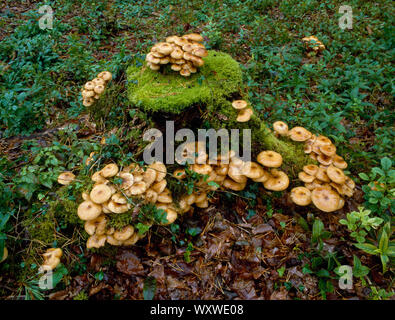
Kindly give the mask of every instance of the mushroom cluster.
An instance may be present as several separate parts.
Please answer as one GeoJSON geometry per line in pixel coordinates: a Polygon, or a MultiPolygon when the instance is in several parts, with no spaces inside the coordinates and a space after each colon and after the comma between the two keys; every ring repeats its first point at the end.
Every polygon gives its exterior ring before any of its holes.
{"type": "Polygon", "coordinates": [[[322,135],[316,136],[303,127],[295,127],[289,130],[287,123],[280,121],[273,123],[273,128],[276,134],[281,136],[288,137],[292,140],[298,142],[304,142],[304,152],[319,163],[319,166],[313,164],[304,166],[303,171],[298,174],[299,179],[305,183],[305,187],[297,187],[292,189],[291,194],[291,198],[293,202],[304,207],[312,202],[320,211],[330,212],[338,210],[343,207],[344,203],[342,196],[352,197],[355,186],[355,183],[351,178],[344,174],[343,169],[347,169],[347,162],[340,156],[336,154],[336,147],[328,137],[322,135]]]}
{"type": "Polygon", "coordinates": [[[88,107],[94,104],[95,100],[99,99],[101,94],[103,93],[105,89],[107,84],[112,78],[112,74],[108,71],[103,71],[98,74],[97,77],[92,80],[87,82],[83,87],[81,91],[82,96],[83,100],[83,106],[88,107]]]}
{"type": "Polygon", "coordinates": [[[237,122],[248,122],[250,119],[253,113],[253,109],[250,107],[248,107],[248,103],[246,101],[242,100],[234,100],[232,103],[232,107],[237,110],[238,110],[237,122]]]}
{"type": "Polygon", "coordinates": [[[191,75],[191,73],[196,73],[198,67],[204,66],[204,61],[202,58],[206,57],[208,53],[205,47],[202,43],[204,38],[200,35],[195,33],[187,34],[180,37],[175,35],[167,37],[165,42],[161,42],[154,45],[146,57],[147,64],[152,70],[159,71],[162,65],[171,64],[171,69],[174,71],[179,72],[181,76],[187,77],[191,75]]]}
{"type": "Polygon", "coordinates": [[[74,181],[75,180],[75,176],[72,172],[68,171],[67,171],[60,174],[57,179],[57,182],[62,185],[67,185],[74,181]]]}
{"type": "Polygon", "coordinates": [[[61,256],[63,255],[62,249],[58,248],[49,248],[43,255],[44,261],[41,267],[43,270],[48,271],[53,270],[59,265],[61,256]]]}
{"type": "Polygon", "coordinates": [[[302,40],[304,43],[307,50],[310,51],[320,52],[324,50],[325,50],[325,45],[320,41],[319,41],[317,37],[313,36],[308,36],[310,37],[304,37],[302,40]]]}
{"type": "Polygon", "coordinates": [[[91,178],[95,183],[90,190],[86,190],[82,195],[83,202],[79,204],[77,212],[80,219],[86,221],[84,227],[90,237],[87,241],[87,248],[99,248],[105,245],[106,242],[112,245],[133,245],[143,236],[135,232],[133,225],[128,225],[119,230],[113,228],[108,226],[108,215],[127,213],[133,214],[133,208],[131,204],[128,200],[133,197],[140,199],[143,203],[154,204],[159,209],[163,209],[166,213],[167,224],[173,223],[177,217],[177,211],[170,191],[167,187],[167,182],[165,178],[167,174],[167,168],[162,162],[155,162],[150,165],[145,170],[137,164],[132,164],[119,170],[119,167],[114,163],[107,165],[99,171],[95,172],[91,178]],[[116,183],[114,178],[119,179],[119,183],[116,183]]]}

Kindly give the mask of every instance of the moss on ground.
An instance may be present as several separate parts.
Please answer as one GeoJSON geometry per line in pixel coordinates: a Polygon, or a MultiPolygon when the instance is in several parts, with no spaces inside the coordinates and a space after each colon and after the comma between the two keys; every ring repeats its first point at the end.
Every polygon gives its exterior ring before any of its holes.
{"type": "Polygon", "coordinates": [[[186,120],[191,113],[191,108],[199,107],[202,111],[200,115],[201,123],[208,122],[211,127],[217,130],[221,128],[234,129],[251,129],[252,145],[252,153],[253,159],[260,151],[270,149],[278,152],[283,156],[284,162],[282,168],[294,178],[304,165],[313,161],[303,153],[303,144],[294,142],[276,137],[259,116],[256,111],[249,122],[245,123],[236,122],[237,112],[231,105],[231,101],[240,97],[247,100],[242,94],[242,72],[238,63],[227,54],[210,50],[208,55],[205,59],[205,64],[198,72],[190,77],[185,78],[173,71],[165,69],[160,72],[153,71],[144,64],[142,67],[130,66],[127,71],[129,84],[128,95],[131,102],[139,106],[142,110],[162,115],[174,115],[185,111],[184,116],[186,120]]]}
{"type": "Polygon", "coordinates": [[[129,80],[128,96],[131,102],[138,105],[146,111],[159,111],[176,114],[196,104],[201,104],[205,105],[210,104],[219,97],[225,97],[239,91],[242,84],[242,73],[237,62],[230,55],[220,52],[210,51],[206,58],[204,66],[200,68],[198,72],[186,78],[182,77],[178,73],[166,68],[161,72],[153,71],[144,64],[143,67],[132,65],[127,70],[128,82],[129,80]]]}

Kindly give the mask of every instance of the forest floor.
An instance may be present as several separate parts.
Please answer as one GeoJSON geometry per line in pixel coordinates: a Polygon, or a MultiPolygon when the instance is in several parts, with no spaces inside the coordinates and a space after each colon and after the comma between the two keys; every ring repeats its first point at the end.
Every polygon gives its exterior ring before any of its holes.
{"type": "Polygon", "coordinates": [[[341,1],[296,0],[280,1],[188,1],[180,3],[168,0],[137,2],[123,0],[95,1],[54,0],[45,2],[4,0],[0,6],[0,254],[7,247],[9,257],[0,264],[0,299],[7,299],[217,299],[394,299],[394,268],[393,216],[395,207],[394,147],[395,135],[393,68],[394,54],[394,7],[391,1],[370,2],[355,0],[347,1],[353,10],[353,27],[343,31],[339,26],[341,1]],[[349,165],[346,171],[357,184],[356,191],[341,210],[331,213],[320,212],[309,207],[296,207],[289,199],[289,192],[269,192],[256,183],[239,193],[215,193],[207,209],[197,209],[183,216],[170,226],[154,226],[146,237],[131,247],[105,247],[94,251],[86,249],[83,227],[71,217],[50,211],[59,200],[57,177],[64,170],[78,171],[93,150],[101,155],[100,161],[119,160],[138,151],[138,142],[149,121],[148,117],[127,100],[126,68],[143,57],[153,44],[172,34],[182,35],[190,32],[200,32],[208,49],[226,52],[241,64],[248,98],[257,113],[270,124],[277,120],[285,121],[291,127],[299,125],[330,138],[349,165]],[[110,110],[103,118],[93,120],[81,103],[80,87],[103,69],[113,72],[113,85],[119,94],[112,97],[110,110]],[[55,271],[56,285],[51,291],[38,288],[40,256],[48,247],[62,247],[62,262],[55,271]],[[353,212],[354,216],[371,211],[369,217],[383,219],[378,229],[367,228],[356,218],[353,230],[339,222],[353,212]],[[327,47],[321,55],[307,56],[301,38],[315,34],[327,47]],[[352,265],[354,277],[352,289],[340,289],[338,268],[342,265],[352,265]],[[38,23],[43,14],[37,11],[44,3],[53,7],[53,29],[41,30],[38,23]],[[377,247],[379,251],[357,249],[357,241],[377,247]],[[382,235],[386,222],[391,226],[386,243],[382,235]],[[104,136],[107,144],[100,144],[104,136]]]}

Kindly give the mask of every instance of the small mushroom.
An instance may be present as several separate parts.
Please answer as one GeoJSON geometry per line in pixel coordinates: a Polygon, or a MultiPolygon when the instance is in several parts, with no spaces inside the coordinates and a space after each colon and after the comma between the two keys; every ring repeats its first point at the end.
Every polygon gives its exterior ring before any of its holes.
{"type": "Polygon", "coordinates": [[[296,187],[291,190],[291,194],[290,196],[293,202],[298,205],[302,206],[306,206],[310,204],[311,202],[311,194],[310,190],[305,187],[296,187]]]}
{"type": "Polygon", "coordinates": [[[301,142],[308,140],[311,136],[312,135],[309,131],[302,127],[293,127],[288,133],[289,137],[294,141],[301,142]]]}
{"type": "Polygon", "coordinates": [[[168,182],[164,179],[156,183],[151,186],[152,189],[159,194],[163,192],[165,190],[167,183],[168,182]]]}
{"type": "Polygon", "coordinates": [[[134,230],[133,226],[129,225],[128,225],[119,230],[115,231],[113,235],[114,239],[120,241],[124,241],[128,239],[134,234],[134,230]]]}
{"type": "Polygon", "coordinates": [[[240,110],[245,109],[248,105],[248,103],[244,100],[236,100],[232,102],[232,107],[238,110],[240,110]]]}
{"type": "Polygon", "coordinates": [[[334,154],[333,161],[334,162],[332,162],[334,166],[340,169],[346,169],[347,167],[348,166],[346,161],[344,161],[344,160],[341,156],[335,155],[334,154]]]}
{"type": "Polygon", "coordinates": [[[116,213],[124,213],[131,209],[131,205],[129,203],[125,204],[121,204],[117,203],[116,202],[111,200],[108,204],[108,208],[111,212],[116,213]]]}
{"type": "Polygon", "coordinates": [[[148,188],[147,184],[143,181],[141,181],[134,183],[133,186],[126,190],[125,193],[128,196],[134,196],[143,194],[147,189],[148,188]]]}
{"type": "Polygon", "coordinates": [[[155,181],[159,182],[165,178],[167,173],[167,169],[165,165],[161,162],[153,162],[149,167],[154,170],[156,171],[156,177],[155,181]]]}
{"type": "Polygon", "coordinates": [[[104,246],[107,239],[107,236],[103,234],[104,235],[99,235],[95,234],[91,236],[90,236],[87,241],[87,247],[88,249],[93,248],[99,248],[104,246]]]}
{"type": "Polygon", "coordinates": [[[119,204],[127,204],[127,199],[120,193],[115,193],[111,196],[111,200],[119,204]]]}
{"type": "Polygon", "coordinates": [[[242,169],[241,173],[247,177],[251,179],[258,179],[264,175],[264,169],[258,164],[254,162],[246,162],[242,168],[242,169]]]}
{"type": "Polygon", "coordinates": [[[317,173],[319,168],[317,168],[319,167],[313,164],[309,164],[311,165],[306,165],[303,167],[303,171],[307,173],[308,175],[315,176],[317,173]]]}
{"type": "Polygon", "coordinates": [[[320,167],[319,166],[316,176],[317,179],[324,182],[328,182],[329,183],[331,181],[328,176],[325,169],[324,169],[320,167]]]}
{"type": "Polygon", "coordinates": [[[125,190],[131,188],[135,181],[133,174],[132,174],[128,172],[121,172],[120,174],[119,172],[119,176],[122,180],[121,187],[121,189],[125,190]]]}
{"type": "Polygon", "coordinates": [[[244,190],[244,189],[246,185],[247,181],[243,182],[245,183],[240,183],[235,181],[230,178],[226,178],[223,183],[223,187],[229,189],[233,190],[234,191],[240,191],[244,190]]]}
{"type": "Polygon", "coordinates": [[[105,184],[99,184],[95,186],[94,186],[89,196],[90,196],[91,201],[95,202],[93,203],[101,204],[107,201],[111,198],[112,194],[112,191],[110,187],[105,184]]]}
{"type": "Polygon", "coordinates": [[[113,177],[117,174],[119,170],[117,165],[115,164],[108,164],[101,170],[101,174],[104,178],[113,177]]]}
{"type": "Polygon", "coordinates": [[[278,153],[273,151],[263,151],[257,155],[257,161],[261,164],[266,167],[276,168],[281,166],[283,160],[281,154],[278,153]]]}
{"type": "Polygon", "coordinates": [[[155,170],[155,167],[153,168],[149,166],[145,172],[144,171],[143,177],[143,181],[149,186],[156,180],[157,176],[157,170],[155,170]]]}
{"type": "Polygon", "coordinates": [[[346,177],[341,169],[335,167],[331,165],[331,166],[328,167],[326,172],[329,178],[334,182],[338,184],[342,184],[345,183],[346,179],[346,177]]]}
{"type": "Polygon", "coordinates": [[[107,223],[105,215],[101,215],[95,219],[91,220],[85,222],[84,227],[85,230],[90,236],[96,233],[96,234],[100,235],[105,233],[106,229],[106,223],[107,223]]]}
{"type": "Polygon", "coordinates": [[[99,73],[97,77],[100,78],[101,78],[106,82],[110,81],[112,79],[112,75],[111,72],[107,71],[102,71],[104,72],[99,73]]]}
{"type": "Polygon", "coordinates": [[[57,180],[59,184],[66,185],[70,184],[75,179],[75,175],[72,172],[68,171],[66,172],[64,172],[59,175],[57,180]]]}
{"type": "Polygon", "coordinates": [[[298,176],[300,180],[304,182],[309,183],[313,182],[315,178],[315,176],[309,175],[303,171],[301,172],[299,172],[298,176]]]}
{"type": "Polygon", "coordinates": [[[250,120],[253,113],[253,112],[252,108],[246,108],[241,110],[240,110],[236,119],[237,122],[248,122],[250,120]]]}
{"type": "Polygon", "coordinates": [[[43,265],[41,266],[43,270],[50,271],[48,270],[53,270],[59,265],[61,256],[63,255],[62,249],[58,248],[50,248],[43,254],[44,260],[43,265]]]}
{"type": "Polygon", "coordinates": [[[99,205],[91,201],[84,201],[78,206],[77,213],[78,215],[81,220],[92,220],[96,218],[100,215],[102,211],[102,207],[99,205]]]}
{"type": "Polygon", "coordinates": [[[288,126],[285,122],[281,121],[277,121],[273,123],[273,128],[276,133],[282,136],[287,136],[288,134],[288,126]]]}
{"type": "Polygon", "coordinates": [[[289,185],[289,179],[285,172],[279,170],[273,169],[270,171],[271,175],[268,180],[264,182],[264,187],[269,190],[276,191],[282,191],[286,189],[289,185]]]}
{"type": "Polygon", "coordinates": [[[337,210],[339,206],[340,197],[336,191],[323,187],[316,187],[312,192],[312,201],[315,206],[320,210],[326,212],[332,212],[337,210]]]}

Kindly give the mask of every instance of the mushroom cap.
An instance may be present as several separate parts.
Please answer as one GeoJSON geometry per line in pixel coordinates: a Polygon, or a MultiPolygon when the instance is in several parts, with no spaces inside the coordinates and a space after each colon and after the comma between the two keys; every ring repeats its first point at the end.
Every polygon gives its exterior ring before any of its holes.
{"type": "Polygon", "coordinates": [[[46,251],[43,255],[45,259],[53,256],[59,258],[63,255],[63,252],[61,248],[50,248],[46,250],[46,251]]]}
{"type": "Polygon", "coordinates": [[[139,234],[135,232],[130,238],[122,242],[122,245],[125,246],[130,246],[135,244],[140,238],[139,234]]]}
{"type": "Polygon", "coordinates": [[[214,170],[217,175],[221,175],[226,176],[228,172],[229,168],[229,165],[227,164],[222,164],[224,165],[220,165],[216,166],[214,170]]]}
{"type": "Polygon", "coordinates": [[[180,65],[176,64],[172,64],[171,67],[171,69],[174,71],[178,71],[176,72],[181,71],[182,67],[180,65]]]}
{"type": "Polygon", "coordinates": [[[263,169],[263,173],[261,177],[255,179],[251,179],[255,182],[260,182],[262,183],[266,181],[270,178],[270,173],[268,171],[264,170],[263,169]]]}
{"type": "Polygon", "coordinates": [[[113,235],[114,239],[120,241],[124,241],[128,239],[133,235],[135,231],[133,226],[129,225],[126,226],[119,230],[116,230],[113,235]]]}
{"type": "Polygon", "coordinates": [[[91,81],[95,84],[95,88],[97,86],[103,86],[105,85],[105,81],[101,78],[95,78],[91,81]]]}
{"type": "MultiPolygon", "coordinates": [[[[154,71],[160,70],[160,65],[158,64],[150,63],[148,63],[149,68],[154,71]]],[[[159,63],[161,61],[157,62],[159,63]]]]}
{"type": "Polygon", "coordinates": [[[274,151],[266,150],[268,151],[263,151],[257,155],[257,161],[261,164],[266,167],[276,168],[281,166],[283,160],[281,154],[278,153],[274,151]]]}
{"type": "Polygon", "coordinates": [[[154,168],[148,167],[144,173],[143,174],[143,181],[145,182],[147,186],[149,186],[154,182],[155,182],[157,176],[157,172],[154,168]]]}
{"type": "Polygon", "coordinates": [[[336,149],[335,145],[331,144],[332,145],[326,145],[320,146],[320,150],[324,155],[332,157],[330,156],[332,156],[336,154],[336,149]]]}
{"type": "Polygon", "coordinates": [[[94,89],[94,90],[97,94],[101,94],[103,93],[105,88],[104,85],[96,85],[94,89]]]}
{"type": "Polygon", "coordinates": [[[120,193],[118,192],[119,193],[115,193],[111,196],[111,200],[119,204],[126,204],[128,203],[126,198],[120,193]]]}
{"type": "Polygon", "coordinates": [[[323,182],[327,182],[329,183],[331,181],[328,176],[326,172],[326,169],[319,167],[317,172],[316,177],[317,179],[323,182]]]}
{"type": "Polygon", "coordinates": [[[213,170],[212,166],[208,164],[198,164],[196,163],[192,165],[192,171],[196,172],[197,173],[202,175],[206,175],[210,174],[213,170]]]}
{"type": "Polygon", "coordinates": [[[164,58],[160,58],[160,62],[159,63],[163,65],[168,64],[170,61],[168,57],[162,57],[164,58]]]}
{"type": "Polygon", "coordinates": [[[207,199],[206,199],[201,202],[196,202],[195,205],[199,208],[207,208],[209,205],[209,203],[207,199]]]}
{"type": "Polygon", "coordinates": [[[177,218],[177,212],[173,209],[168,207],[165,209],[166,215],[167,222],[163,224],[165,225],[168,225],[173,223],[177,218]]]}
{"type": "Polygon", "coordinates": [[[253,113],[253,112],[252,108],[245,108],[241,110],[240,110],[236,119],[237,122],[245,122],[249,121],[253,113]]]}
{"type": "Polygon", "coordinates": [[[71,172],[69,171],[65,171],[67,172],[64,172],[59,175],[57,180],[59,184],[66,185],[70,184],[75,179],[75,175],[71,172]]]}
{"type": "Polygon", "coordinates": [[[323,187],[316,187],[312,192],[312,201],[315,206],[320,210],[326,212],[332,212],[337,210],[339,206],[340,197],[337,192],[331,189],[323,187]]]}
{"type": "Polygon", "coordinates": [[[96,218],[101,214],[102,210],[101,206],[91,201],[84,201],[78,206],[77,213],[78,215],[81,220],[92,220],[96,218]]]}
{"type": "Polygon", "coordinates": [[[156,52],[158,52],[165,55],[170,55],[173,50],[173,48],[171,44],[166,42],[160,42],[162,43],[158,43],[156,47],[156,52]]]}
{"type": "Polygon", "coordinates": [[[167,181],[164,179],[160,181],[155,183],[156,184],[153,184],[151,188],[156,192],[159,194],[163,192],[165,189],[167,185],[167,181]]]}
{"type": "Polygon", "coordinates": [[[338,168],[341,169],[346,169],[347,167],[348,166],[346,161],[344,161],[344,160],[341,156],[335,155],[334,154],[333,161],[333,165],[338,168]]]}
{"type": "Polygon", "coordinates": [[[193,61],[192,62],[195,67],[200,67],[204,65],[204,60],[201,58],[196,56],[192,56],[194,57],[189,61],[193,61]]]}
{"type": "Polygon", "coordinates": [[[97,171],[99,172],[96,172],[92,175],[91,180],[97,183],[105,183],[108,181],[101,175],[101,171],[97,171]]]}
{"type": "Polygon", "coordinates": [[[258,164],[254,162],[246,162],[243,166],[241,172],[242,174],[251,179],[258,179],[263,176],[264,176],[264,169],[258,164]]]}
{"type": "Polygon", "coordinates": [[[149,167],[156,171],[156,180],[154,181],[158,181],[158,182],[162,180],[166,177],[167,171],[167,169],[164,163],[160,162],[153,162],[149,167]]]}
{"type": "Polygon", "coordinates": [[[312,151],[312,145],[310,144],[305,144],[304,147],[304,151],[306,154],[310,154],[312,151]]]}
{"type": "Polygon", "coordinates": [[[179,46],[182,47],[184,45],[189,43],[190,42],[186,39],[181,37],[177,38],[179,39],[175,39],[174,43],[179,46]]]}
{"type": "Polygon", "coordinates": [[[264,182],[264,187],[269,190],[276,191],[282,191],[286,189],[289,185],[289,179],[285,172],[279,170],[273,169],[271,171],[271,175],[268,180],[264,182]]]}
{"type": "Polygon", "coordinates": [[[107,201],[111,198],[112,194],[112,191],[110,187],[105,184],[99,184],[95,186],[94,186],[90,193],[90,198],[94,203],[101,204],[107,201]]]}
{"type": "Polygon", "coordinates": [[[311,199],[311,194],[310,190],[305,187],[296,187],[291,190],[291,194],[290,194],[292,201],[296,204],[300,206],[306,206],[310,204],[312,200],[311,199]]]}
{"type": "Polygon", "coordinates": [[[112,79],[112,75],[111,72],[107,71],[103,71],[97,75],[98,78],[102,78],[103,80],[107,82],[111,80],[112,79]]]}
{"type": "Polygon", "coordinates": [[[3,255],[0,259],[0,263],[6,260],[8,256],[8,250],[5,246],[3,250],[3,255]]]}
{"type": "Polygon", "coordinates": [[[60,262],[60,258],[53,256],[52,258],[46,259],[41,267],[44,271],[48,271],[53,270],[58,266],[60,262]]]}
{"type": "Polygon", "coordinates": [[[148,187],[146,183],[143,181],[138,181],[140,182],[135,182],[130,188],[126,190],[125,194],[128,196],[134,196],[142,194],[146,191],[148,187]]]}
{"type": "Polygon", "coordinates": [[[130,210],[131,206],[128,202],[128,204],[121,204],[117,203],[114,201],[110,200],[108,203],[108,208],[111,212],[116,213],[124,213],[130,210]]]}
{"type": "Polygon", "coordinates": [[[232,103],[232,107],[238,110],[241,110],[247,107],[248,105],[248,103],[244,100],[234,100],[232,103]]]}
{"type": "Polygon", "coordinates": [[[121,172],[120,171],[119,176],[122,180],[121,187],[121,189],[125,190],[131,187],[134,183],[135,182],[134,175],[128,172],[121,172]]]}
{"type": "Polygon", "coordinates": [[[106,178],[108,177],[112,177],[116,175],[117,174],[119,170],[117,165],[113,163],[105,166],[101,171],[101,175],[106,178]]]}
{"type": "Polygon", "coordinates": [[[180,75],[184,76],[185,77],[191,76],[189,75],[191,74],[189,70],[185,69],[181,69],[183,70],[180,70],[180,75]]]}
{"type": "Polygon", "coordinates": [[[317,161],[321,164],[325,166],[330,166],[328,165],[332,164],[332,157],[330,156],[328,156],[324,154],[319,154],[317,157],[317,161]]]}
{"type": "Polygon", "coordinates": [[[200,34],[195,33],[191,33],[189,34],[183,35],[182,38],[183,38],[190,41],[199,42],[203,42],[204,39],[203,38],[200,34]]]}
{"type": "Polygon", "coordinates": [[[283,136],[287,136],[288,134],[288,126],[285,122],[281,121],[277,121],[273,123],[273,127],[274,131],[278,133],[279,135],[283,136]]]}
{"type": "Polygon", "coordinates": [[[86,90],[84,89],[81,94],[82,94],[82,97],[85,98],[90,98],[94,96],[95,94],[95,92],[91,90],[86,90]]]}
{"type": "Polygon", "coordinates": [[[243,182],[245,183],[240,183],[235,181],[230,178],[225,178],[225,179],[222,186],[225,188],[230,189],[234,191],[241,191],[245,188],[247,181],[243,182]]]}
{"type": "Polygon", "coordinates": [[[170,190],[169,189],[165,189],[162,193],[158,194],[158,196],[157,201],[163,203],[172,203],[173,201],[170,190]]]}
{"type": "Polygon", "coordinates": [[[231,179],[238,183],[244,184],[247,182],[247,178],[242,172],[242,165],[240,166],[234,165],[232,162],[229,166],[228,175],[231,179]]]}
{"type": "Polygon", "coordinates": [[[314,143],[315,144],[321,147],[321,146],[328,145],[332,145],[332,143],[330,139],[325,136],[321,135],[317,137],[314,143]]]}
{"type": "Polygon", "coordinates": [[[355,183],[352,179],[347,176],[345,178],[345,183],[352,191],[355,187],[355,183]]]}
{"type": "Polygon", "coordinates": [[[315,178],[315,176],[307,174],[306,172],[302,171],[303,172],[299,172],[298,176],[300,180],[304,182],[309,183],[313,182],[315,178]]]}
{"type": "Polygon", "coordinates": [[[84,85],[84,89],[86,90],[90,90],[89,91],[94,89],[95,85],[94,82],[90,81],[89,81],[84,85]]]}
{"type": "Polygon", "coordinates": [[[317,168],[319,167],[313,164],[308,164],[310,165],[306,165],[303,167],[303,171],[307,173],[309,175],[315,176],[317,173],[319,168],[317,168]]]}
{"type": "Polygon", "coordinates": [[[112,233],[111,235],[107,235],[106,238],[106,242],[110,244],[110,245],[117,246],[121,246],[123,243],[123,241],[116,240],[113,236],[112,233]]]}
{"type": "Polygon", "coordinates": [[[184,52],[188,52],[192,53],[192,52],[194,49],[193,45],[190,43],[184,45],[183,44],[182,49],[184,52]]]}
{"type": "Polygon", "coordinates": [[[99,235],[93,234],[95,235],[90,236],[87,241],[87,247],[88,249],[93,248],[99,248],[104,246],[107,239],[107,236],[103,234],[104,235],[99,235]]]}
{"type": "Polygon", "coordinates": [[[193,53],[188,52],[184,52],[183,55],[183,59],[187,60],[188,61],[192,61],[194,57],[195,56],[191,54],[193,53]]]}
{"type": "Polygon", "coordinates": [[[299,126],[295,127],[290,130],[289,130],[288,134],[291,139],[291,140],[301,142],[308,140],[311,136],[313,134],[306,129],[302,127],[297,127],[299,126]]]}
{"type": "Polygon", "coordinates": [[[175,43],[176,38],[177,39],[180,39],[180,37],[176,35],[174,35],[166,37],[166,42],[169,43],[175,43]]]}
{"type": "Polygon", "coordinates": [[[346,180],[346,177],[341,169],[335,167],[331,165],[327,168],[326,172],[329,178],[334,182],[338,184],[344,184],[346,180]]]}
{"type": "Polygon", "coordinates": [[[204,48],[195,48],[197,49],[193,49],[192,54],[198,57],[202,58],[207,56],[208,54],[207,50],[204,48]]]}
{"type": "Polygon", "coordinates": [[[152,189],[148,189],[145,193],[145,201],[149,203],[156,203],[158,199],[158,193],[152,189]]]}
{"type": "Polygon", "coordinates": [[[96,234],[100,235],[105,233],[105,230],[107,221],[105,215],[101,215],[95,219],[86,221],[84,225],[84,228],[86,232],[90,235],[96,234]]]}

